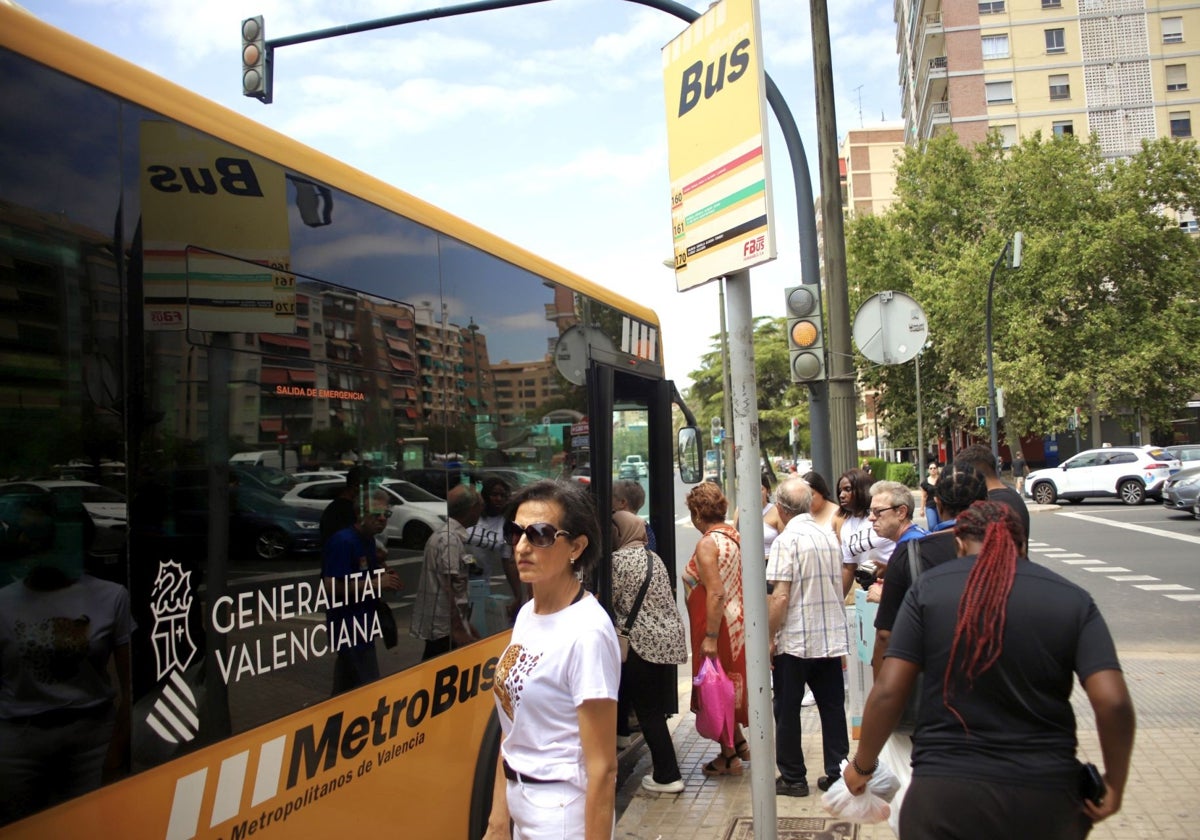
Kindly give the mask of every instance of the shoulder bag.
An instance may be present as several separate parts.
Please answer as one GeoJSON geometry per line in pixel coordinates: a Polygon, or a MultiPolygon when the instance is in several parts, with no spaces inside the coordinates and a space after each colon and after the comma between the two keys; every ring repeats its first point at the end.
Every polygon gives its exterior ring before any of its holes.
{"type": "Polygon", "coordinates": [[[620,647],[622,663],[627,660],[630,644],[630,634],[638,612],[647,592],[652,572],[652,558],[650,553],[646,550],[646,574],[627,618],[623,626],[617,628],[617,634],[620,647]]]}

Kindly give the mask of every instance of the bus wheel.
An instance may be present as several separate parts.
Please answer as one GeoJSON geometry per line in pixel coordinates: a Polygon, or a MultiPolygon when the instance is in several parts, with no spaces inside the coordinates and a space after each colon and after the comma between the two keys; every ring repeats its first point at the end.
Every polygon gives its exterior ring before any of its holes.
{"type": "Polygon", "coordinates": [[[482,737],[473,778],[469,818],[469,840],[480,840],[486,831],[491,808],[502,732],[500,726],[497,711],[493,709],[482,737]]]}

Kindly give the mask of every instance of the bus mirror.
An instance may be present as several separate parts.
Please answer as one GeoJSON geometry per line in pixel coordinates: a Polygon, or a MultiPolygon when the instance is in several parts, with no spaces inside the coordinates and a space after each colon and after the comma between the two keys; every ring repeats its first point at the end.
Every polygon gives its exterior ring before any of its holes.
{"type": "Polygon", "coordinates": [[[699,429],[694,426],[686,426],[680,429],[678,437],[678,463],[681,480],[685,483],[690,484],[698,483],[702,478],[700,456],[700,436],[699,429]]]}

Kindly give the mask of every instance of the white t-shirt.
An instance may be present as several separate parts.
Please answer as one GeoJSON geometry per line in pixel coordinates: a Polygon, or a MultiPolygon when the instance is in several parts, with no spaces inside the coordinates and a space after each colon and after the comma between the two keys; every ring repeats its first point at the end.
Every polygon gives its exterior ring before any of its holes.
{"type": "Polygon", "coordinates": [[[569,781],[581,788],[587,787],[577,709],[583,702],[596,699],[617,700],[621,666],[619,647],[611,619],[595,598],[586,594],[581,600],[549,615],[537,615],[530,600],[519,611],[508,648],[504,651],[497,666],[494,692],[504,737],[501,749],[504,759],[516,772],[536,779],[569,781]]]}
{"type": "Polygon", "coordinates": [[[467,551],[485,571],[485,579],[490,580],[495,576],[504,574],[504,561],[511,556],[512,548],[503,540],[503,528],[506,518],[501,514],[491,517],[481,517],[469,531],[465,539],[467,551]]]}
{"type": "Polygon", "coordinates": [[[128,591],[121,585],[82,574],[78,580],[61,589],[45,591],[30,589],[20,580],[0,589],[0,718],[25,717],[56,709],[86,709],[111,702],[117,693],[109,678],[108,663],[117,647],[128,644],[133,628],[128,591]]]}
{"type": "Polygon", "coordinates": [[[861,566],[868,563],[886,564],[894,549],[895,543],[891,540],[878,535],[868,517],[864,516],[852,516],[844,521],[839,532],[843,562],[844,565],[861,566]]]}

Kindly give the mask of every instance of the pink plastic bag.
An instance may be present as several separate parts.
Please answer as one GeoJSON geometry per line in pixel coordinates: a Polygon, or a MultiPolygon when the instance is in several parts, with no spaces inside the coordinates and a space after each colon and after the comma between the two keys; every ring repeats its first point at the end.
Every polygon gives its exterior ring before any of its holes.
{"type": "Polygon", "coordinates": [[[717,741],[731,750],[734,745],[735,713],[735,689],[732,681],[725,673],[718,659],[706,657],[693,681],[697,695],[696,729],[701,736],[717,741]]]}

